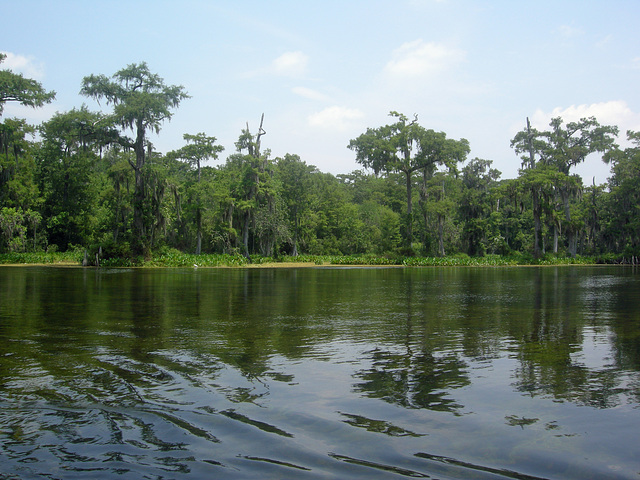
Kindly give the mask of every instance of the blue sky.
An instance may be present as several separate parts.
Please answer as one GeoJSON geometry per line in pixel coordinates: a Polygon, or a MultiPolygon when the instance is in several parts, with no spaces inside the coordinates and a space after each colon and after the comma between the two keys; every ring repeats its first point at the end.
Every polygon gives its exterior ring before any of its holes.
{"type": "MultiPolygon", "coordinates": [[[[263,112],[265,116],[263,147],[271,149],[273,158],[291,152],[323,171],[339,175],[360,168],[346,144],[368,128],[388,123],[391,109],[418,118],[421,125],[471,142],[471,158],[491,159],[506,179],[515,177],[521,162],[509,146],[510,140],[525,124],[527,116],[537,128],[546,128],[552,115],[569,121],[593,115],[602,123],[620,126],[623,146],[627,129],[640,130],[640,4],[637,0],[569,1],[396,0],[286,1],[65,1],[3,0],[0,50],[10,54],[2,67],[26,74],[58,93],[55,103],[35,111],[8,104],[4,117],[19,116],[36,123],[85,103],[96,111],[99,105],[79,95],[82,78],[90,73],[111,75],[126,65],[144,61],[169,84],[183,85],[192,98],[184,101],[158,135],[149,136],[158,151],[166,152],[183,146],[182,134],[204,132],[225,147],[218,164],[234,151],[234,143],[247,122],[254,133],[263,112]]],[[[593,175],[600,184],[609,174],[609,166],[592,157],[578,171],[589,184],[593,175]]]]}

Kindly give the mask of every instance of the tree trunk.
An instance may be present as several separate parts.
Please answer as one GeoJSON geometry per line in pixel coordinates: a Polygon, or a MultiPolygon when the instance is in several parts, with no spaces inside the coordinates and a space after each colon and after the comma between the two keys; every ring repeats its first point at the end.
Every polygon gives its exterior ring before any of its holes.
{"type": "Polygon", "coordinates": [[[141,120],[138,120],[136,124],[137,133],[136,140],[134,144],[134,150],[136,157],[136,161],[135,165],[132,164],[135,174],[134,211],[133,225],[135,238],[134,242],[136,253],[146,255],[148,249],[148,245],[144,220],[144,211],[145,189],[143,173],[143,168],[145,164],[144,133],[144,128],[141,120]]]}
{"type": "MultiPolygon", "coordinates": [[[[540,204],[539,193],[534,185],[532,189],[533,217],[534,217],[534,258],[540,258],[540,239],[542,235],[541,208],[540,204]]],[[[526,121],[527,123],[528,140],[529,152],[529,168],[535,168],[535,158],[532,141],[532,137],[529,118],[527,117],[526,121]]]]}
{"type": "Polygon", "coordinates": [[[201,253],[202,237],[202,219],[201,210],[198,206],[196,212],[197,234],[196,255],[200,255],[201,253]]]}
{"type": "Polygon", "coordinates": [[[250,221],[250,212],[248,211],[244,213],[243,232],[243,255],[248,259],[250,259],[248,248],[249,231],[250,221]]]}
{"type": "Polygon", "coordinates": [[[407,226],[406,224],[407,232],[407,246],[410,250],[412,248],[413,240],[413,228],[412,205],[412,171],[408,169],[405,173],[406,179],[407,201],[407,226]]]}
{"type": "Polygon", "coordinates": [[[439,254],[442,258],[446,255],[444,245],[444,222],[445,218],[444,215],[438,214],[438,226],[439,248],[439,254]]]}
{"type": "Polygon", "coordinates": [[[294,209],[294,231],[293,246],[293,250],[291,256],[296,257],[299,255],[298,250],[298,244],[299,220],[297,210],[297,204],[294,209]]]}
{"type": "Polygon", "coordinates": [[[534,218],[534,258],[538,258],[541,256],[540,251],[540,242],[542,231],[541,210],[539,196],[537,191],[534,186],[532,190],[533,216],[534,218]]]}
{"type": "Polygon", "coordinates": [[[420,195],[420,199],[419,203],[421,208],[421,211],[424,222],[425,227],[423,237],[423,248],[426,253],[428,250],[428,242],[430,242],[429,229],[428,227],[429,223],[428,200],[429,199],[428,186],[428,181],[432,178],[432,174],[430,170],[425,167],[422,171],[422,182],[419,193],[420,195]]]}
{"type": "Polygon", "coordinates": [[[572,258],[575,258],[577,254],[577,237],[576,232],[571,222],[570,203],[569,198],[569,194],[566,192],[562,192],[561,195],[565,212],[566,228],[569,254],[570,254],[572,258]]]}

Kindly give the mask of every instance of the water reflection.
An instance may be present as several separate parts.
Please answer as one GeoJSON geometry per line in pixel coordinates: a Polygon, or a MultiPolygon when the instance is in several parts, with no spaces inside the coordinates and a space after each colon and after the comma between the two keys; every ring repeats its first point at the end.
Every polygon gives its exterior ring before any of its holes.
{"type": "Polygon", "coordinates": [[[227,478],[386,478],[390,475],[432,478],[637,478],[634,447],[640,425],[633,415],[640,402],[640,284],[636,270],[617,268],[383,269],[166,270],[106,270],[2,267],[0,279],[0,477],[101,478],[172,478],[222,475],[227,478]]]}
{"type": "MultiPolygon", "coordinates": [[[[521,309],[521,329],[515,335],[512,350],[520,363],[514,374],[514,387],[519,391],[532,395],[547,395],[559,400],[566,400],[599,408],[610,408],[628,400],[628,394],[635,395],[628,387],[626,375],[620,373],[621,369],[629,368],[629,363],[608,356],[598,359],[595,364],[588,366],[582,360],[590,346],[585,340],[585,334],[591,333],[597,336],[591,340],[603,342],[617,351],[631,339],[628,333],[619,337],[611,330],[617,325],[630,325],[629,319],[623,313],[634,300],[630,292],[617,290],[623,285],[633,286],[637,296],[637,285],[636,281],[624,282],[622,276],[592,276],[585,279],[580,276],[580,268],[560,275],[560,270],[554,268],[551,272],[540,268],[534,274],[531,289],[531,307],[521,309]]],[[[631,342],[634,349],[639,346],[637,339],[631,342]]]]}
{"type": "Polygon", "coordinates": [[[467,365],[454,355],[450,354],[443,357],[436,357],[430,352],[421,352],[415,355],[411,351],[398,353],[376,349],[366,353],[372,364],[371,368],[355,373],[354,377],[358,380],[354,386],[355,390],[371,398],[378,398],[405,408],[425,408],[438,411],[456,412],[464,407],[453,399],[451,390],[462,387],[470,383],[465,371],[467,365]]]}

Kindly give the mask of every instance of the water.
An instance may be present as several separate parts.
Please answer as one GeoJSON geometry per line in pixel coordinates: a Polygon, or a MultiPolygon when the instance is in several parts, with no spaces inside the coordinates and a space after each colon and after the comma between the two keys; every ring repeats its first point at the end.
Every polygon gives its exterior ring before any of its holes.
{"type": "Polygon", "coordinates": [[[0,267],[0,478],[120,478],[127,479],[220,478],[334,479],[369,478],[495,479],[638,479],[640,475],[640,278],[637,270],[605,267],[364,269],[359,268],[102,270],[46,267],[0,267]]]}

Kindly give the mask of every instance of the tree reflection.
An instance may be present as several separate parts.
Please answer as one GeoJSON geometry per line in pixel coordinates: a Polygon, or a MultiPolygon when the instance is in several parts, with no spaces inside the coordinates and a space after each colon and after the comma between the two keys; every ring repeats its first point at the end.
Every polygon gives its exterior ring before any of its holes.
{"type": "Polygon", "coordinates": [[[640,312],[637,307],[640,302],[640,284],[637,267],[622,271],[625,275],[625,281],[619,283],[611,282],[607,287],[612,293],[612,305],[608,308],[617,314],[612,318],[611,324],[615,334],[613,339],[614,345],[614,358],[619,367],[640,371],[640,336],[637,331],[640,324],[640,312]]]}
{"type": "Polygon", "coordinates": [[[356,391],[372,398],[377,398],[407,408],[420,408],[455,413],[464,407],[450,397],[450,390],[468,385],[470,382],[466,373],[466,364],[454,355],[450,354],[439,357],[429,352],[423,352],[413,355],[410,351],[406,353],[396,353],[386,350],[375,349],[367,354],[371,356],[372,367],[356,372],[354,376],[360,380],[354,387],[356,391]]]}
{"type": "Polygon", "coordinates": [[[470,384],[466,369],[468,365],[451,350],[452,346],[442,339],[446,338],[431,330],[450,326],[447,321],[436,317],[442,309],[434,310],[428,300],[435,283],[439,287],[455,291],[457,286],[443,283],[441,278],[434,279],[430,276],[426,282],[423,277],[410,274],[403,278],[401,285],[402,291],[398,308],[406,301],[403,312],[406,316],[406,321],[401,324],[396,322],[384,330],[387,340],[394,339],[397,349],[381,349],[377,348],[364,353],[370,360],[370,368],[360,370],[353,375],[360,381],[354,384],[354,390],[370,398],[377,398],[406,408],[417,409],[427,409],[455,413],[464,407],[451,397],[450,390],[470,384]]]}
{"type": "Polygon", "coordinates": [[[381,420],[371,419],[361,415],[350,414],[339,412],[344,418],[344,422],[355,427],[362,428],[368,431],[383,434],[394,437],[402,437],[406,436],[413,437],[420,437],[426,435],[410,431],[395,425],[387,421],[381,420]]]}
{"type": "MultiPolygon", "coordinates": [[[[612,364],[605,363],[605,359],[599,359],[601,366],[588,366],[583,361],[584,351],[587,347],[584,336],[586,330],[593,327],[587,324],[589,316],[596,327],[603,311],[608,315],[611,310],[606,304],[584,301],[589,297],[604,298],[620,287],[599,282],[597,293],[590,294],[583,281],[585,277],[554,270],[539,269],[535,274],[531,289],[531,308],[522,311],[522,315],[512,321],[510,333],[516,341],[514,349],[520,364],[514,372],[515,381],[513,385],[516,390],[533,396],[548,395],[558,400],[564,400],[597,408],[609,408],[622,404],[625,395],[631,394],[621,369],[631,365],[616,354],[622,351],[629,351],[628,344],[623,346],[620,338],[629,339],[626,335],[608,336],[608,328],[600,327],[598,336],[602,342],[607,334],[606,345],[614,351],[612,364]]],[[[629,326],[629,318],[611,322],[614,328],[620,325],[629,326]]]]}

